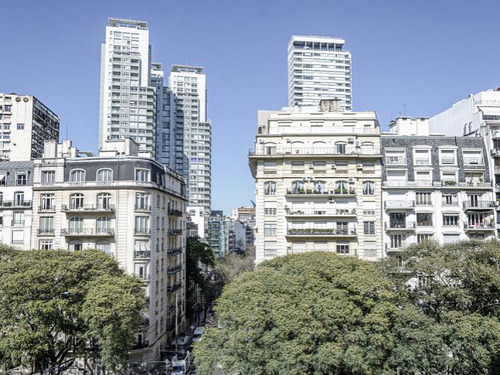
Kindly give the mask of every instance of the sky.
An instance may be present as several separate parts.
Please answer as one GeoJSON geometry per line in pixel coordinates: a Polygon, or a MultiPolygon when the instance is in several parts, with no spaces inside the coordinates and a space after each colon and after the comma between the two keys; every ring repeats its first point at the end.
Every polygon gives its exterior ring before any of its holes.
{"type": "Polygon", "coordinates": [[[287,104],[287,44],[291,35],[324,35],[344,38],[352,56],[353,110],[375,110],[383,131],[391,119],[400,115],[427,117],[440,112],[470,94],[500,86],[500,2],[496,0],[475,1],[453,0],[379,0],[310,0],[306,1],[286,0],[198,0],[182,1],[160,0],[100,0],[25,0],[1,2],[0,45],[0,92],[34,95],[58,114],[61,120],[61,138],[70,138],[80,150],[98,151],[98,131],[100,46],[104,39],[108,17],[148,21],[153,61],[162,63],[167,70],[172,64],[190,64],[204,67],[207,78],[208,114],[213,126],[212,208],[229,214],[234,207],[249,206],[254,198],[254,182],[248,167],[248,150],[253,147],[257,125],[257,110],[280,109],[287,104]]]}

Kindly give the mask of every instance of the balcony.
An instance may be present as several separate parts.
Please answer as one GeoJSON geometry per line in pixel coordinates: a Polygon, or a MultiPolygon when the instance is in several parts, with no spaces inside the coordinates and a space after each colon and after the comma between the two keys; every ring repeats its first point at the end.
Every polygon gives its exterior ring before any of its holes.
{"type": "Polygon", "coordinates": [[[465,224],[465,231],[468,232],[487,231],[493,231],[497,228],[494,227],[496,227],[494,223],[487,223],[483,224],[465,224]]]}
{"type": "Polygon", "coordinates": [[[25,224],[25,220],[12,220],[11,222],[11,226],[24,226],[25,224]]]}
{"type": "Polygon", "coordinates": [[[167,268],[167,273],[168,275],[172,275],[177,273],[181,271],[182,269],[182,265],[176,265],[178,266],[168,267],[167,268]]]}
{"type": "Polygon", "coordinates": [[[150,259],[151,253],[151,251],[149,250],[137,250],[135,251],[134,252],[134,259],[150,259]]]}
{"type": "Polygon", "coordinates": [[[114,205],[108,205],[73,205],[75,206],[67,205],[62,205],[61,207],[61,211],[64,212],[76,212],[80,213],[85,212],[112,212],[116,211],[114,205]]]}
{"type": "Polygon", "coordinates": [[[322,191],[311,189],[287,189],[287,196],[297,196],[312,197],[318,196],[341,197],[346,197],[355,196],[356,194],[355,188],[351,187],[347,189],[338,189],[322,191]]]}
{"type": "Polygon", "coordinates": [[[313,228],[289,228],[287,235],[293,237],[356,237],[356,229],[354,228],[341,229],[313,228]]]}
{"type": "Polygon", "coordinates": [[[285,148],[268,149],[262,148],[254,149],[250,149],[248,155],[249,157],[258,156],[279,157],[296,155],[305,156],[333,155],[348,156],[376,156],[380,155],[380,149],[373,147],[368,147],[364,148],[360,146],[354,146],[348,145],[344,149],[333,147],[292,149],[291,147],[285,148]]]}
{"type": "Polygon", "coordinates": [[[183,212],[179,210],[173,209],[169,209],[168,211],[168,215],[171,216],[176,216],[181,217],[183,216],[183,212]]]}
{"type": "Polygon", "coordinates": [[[38,229],[38,235],[41,236],[54,236],[55,234],[55,230],[53,229],[38,229]]]}
{"type": "Polygon", "coordinates": [[[415,201],[397,200],[388,200],[384,202],[384,206],[386,210],[390,210],[394,209],[399,210],[403,210],[407,209],[408,210],[412,210],[415,206],[415,201]]]}
{"type": "Polygon", "coordinates": [[[427,187],[448,187],[453,188],[462,187],[485,188],[489,188],[493,185],[489,182],[481,182],[469,181],[465,182],[447,181],[434,181],[436,182],[428,181],[415,181],[397,180],[392,181],[383,181],[383,186],[389,188],[395,188],[406,187],[410,188],[427,187]]]}
{"type": "Polygon", "coordinates": [[[167,252],[168,255],[172,255],[173,256],[178,255],[182,253],[182,248],[178,247],[180,248],[176,248],[168,249],[167,252]]]}
{"type": "Polygon", "coordinates": [[[172,294],[174,293],[181,288],[182,284],[180,283],[176,283],[178,284],[175,284],[167,286],[167,292],[168,294],[172,294]]]}
{"type": "Polygon", "coordinates": [[[478,201],[476,202],[464,202],[463,205],[464,210],[471,211],[476,210],[483,211],[494,210],[496,206],[495,202],[493,201],[478,201]]]}
{"type": "Polygon", "coordinates": [[[55,212],[56,210],[56,209],[55,205],[46,205],[44,206],[39,206],[39,212],[55,212]]]}
{"type": "Polygon", "coordinates": [[[31,208],[32,206],[32,201],[29,201],[26,200],[22,201],[1,201],[0,204],[0,209],[12,209],[27,208],[31,208]]]}
{"type": "Polygon", "coordinates": [[[142,228],[135,228],[134,231],[134,235],[139,236],[149,236],[151,234],[151,230],[150,229],[142,228]]]}
{"type": "Polygon", "coordinates": [[[288,210],[285,216],[294,217],[299,217],[312,216],[314,217],[319,216],[323,217],[328,216],[356,216],[356,209],[303,209],[301,210],[288,210]]]}
{"type": "Polygon", "coordinates": [[[149,205],[144,204],[138,205],[136,204],[134,207],[135,211],[147,211],[147,212],[151,211],[151,206],[149,205]]]}
{"type": "Polygon", "coordinates": [[[415,222],[409,221],[406,222],[402,221],[392,221],[394,222],[384,223],[385,230],[388,231],[403,231],[414,230],[416,226],[415,222]]]}
{"type": "Polygon", "coordinates": [[[61,235],[64,236],[86,236],[101,237],[114,236],[114,229],[93,229],[87,228],[83,229],[77,228],[72,228],[68,229],[61,229],[61,235]]]}
{"type": "Polygon", "coordinates": [[[183,229],[170,229],[169,232],[170,235],[181,235],[183,231],[181,230],[183,229]]]}

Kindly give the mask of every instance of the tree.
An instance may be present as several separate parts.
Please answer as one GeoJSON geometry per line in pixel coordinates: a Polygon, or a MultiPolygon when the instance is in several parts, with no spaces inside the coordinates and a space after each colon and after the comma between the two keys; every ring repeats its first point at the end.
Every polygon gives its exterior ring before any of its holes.
{"type": "Polygon", "coordinates": [[[210,289],[211,287],[208,275],[209,270],[215,266],[215,257],[213,252],[209,245],[203,242],[197,237],[188,237],[186,247],[186,267],[187,289],[186,293],[187,297],[187,314],[190,319],[195,312],[194,307],[198,299],[198,294],[206,298],[210,293],[210,289]]]}
{"type": "Polygon", "coordinates": [[[204,338],[195,348],[195,357],[200,374],[210,374],[222,369],[227,374],[324,374],[373,373],[372,368],[382,368],[393,344],[390,335],[391,323],[398,311],[391,283],[379,273],[373,264],[352,258],[344,258],[328,253],[309,253],[307,254],[281,257],[261,264],[257,271],[244,274],[226,287],[216,307],[220,328],[208,328],[204,334],[204,338]]]}
{"type": "Polygon", "coordinates": [[[214,272],[216,273],[222,285],[223,286],[233,281],[240,276],[245,272],[253,271],[255,267],[255,246],[248,246],[243,254],[234,253],[234,252],[219,260],[214,272]]]}
{"type": "Polygon", "coordinates": [[[88,358],[92,356],[100,357],[103,365],[112,370],[125,366],[127,362],[127,349],[131,347],[134,336],[141,322],[140,313],[145,307],[145,296],[142,284],[137,278],[125,275],[114,259],[96,249],[76,253],[57,250],[16,251],[0,250],[0,326],[0,367],[7,368],[21,364],[30,365],[56,373],[58,368],[68,357],[70,352],[72,356],[88,358]]]}

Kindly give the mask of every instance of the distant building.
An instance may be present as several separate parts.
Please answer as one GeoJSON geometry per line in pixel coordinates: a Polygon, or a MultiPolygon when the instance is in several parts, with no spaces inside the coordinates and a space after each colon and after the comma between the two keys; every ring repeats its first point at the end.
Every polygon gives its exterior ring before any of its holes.
{"type": "Polygon", "coordinates": [[[0,160],[9,161],[28,161],[42,156],[45,140],[58,140],[60,121],[58,116],[50,109],[34,96],[26,95],[10,94],[0,93],[0,133],[2,136],[0,140],[0,160]]]}
{"type": "Polygon", "coordinates": [[[220,258],[224,257],[229,254],[232,245],[234,248],[234,238],[231,234],[232,230],[232,220],[228,217],[223,215],[223,211],[212,211],[211,215],[209,219],[208,236],[208,243],[212,249],[214,253],[216,258],[220,258]]]}
{"type": "Polygon", "coordinates": [[[289,107],[307,105],[319,105],[321,100],[339,98],[343,110],[352,110],[352,81],[351,54],[343,48],[345,43],[344,39],[325,36],[303,36],[293,35],[288,44],[288,103],[289,107]]]}
{"type": "Polygon", "coordinates": [[[33,161],[18,161],[16,162],[0,162],[0,243],[7,245],[11,245],[25,250],[29,250],[31,245],[30,241],[32,221],[32,212],[33,208],[32,203],[33,165],[33,161]]]}
{"type": "Polygon", "coordinates": [[[386,133],[382,135],[382,147],[384,151],[383,174],[384,236],[385,250],[388,255],[396,254],[410,245],[432,239],[442,244],[471,239],[485,239],[494,238],[496,225],[495,216],[496,205],[489,167],[488,155],[482,137],[455,137],[433,136],[428,134],[428,122],[420,119],[402,121],[398,119],[392,128],[394,134],[386,133]],[[420,122],[421,128],[413,136],[415,121],[420,122]]]}
{"type": "Polygon", "coordinates": [[[286,254],[292,254],[310,251],[326,251],[373,260],[382,259],[381,165],[380,130],[375,112],[342,112],[339,100],[321,101],[320,107],[302,107],[290,108],[279,111],[259,111],[259,121],[255,147],[249,154],[250,169],[256,182],[256,263],[286,254]]]}
{"type": "Polygon", "coordinates": [[[138,144],[129,139],[104,142],[98,157],[78,157],[78,153],[69,140],[62,143],[47,142],[43,158],[34,160],[33,185],[33,231],[30,247],[38,249],[64,249],[75,251],[96,248],[115,258],[126,272],[137,276],[145,281],[148,300],[148,318],[134,348],[131,352],[131,362],[150,361],[161,357],[161,351],[166,350],[173,337],[185,329],[185,255],[186,231],[184,214],[186,205],[185,184],[181,176],[148,157],[149,152],[140,153],[138,144]]]}

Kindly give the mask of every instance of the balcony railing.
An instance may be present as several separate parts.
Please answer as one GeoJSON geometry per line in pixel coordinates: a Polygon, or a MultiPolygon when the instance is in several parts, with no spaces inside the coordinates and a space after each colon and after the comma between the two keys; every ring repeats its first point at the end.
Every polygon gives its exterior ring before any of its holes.
{"type": "Polygon", "coordinates": [[[331,147],[317,148],[292,148],[260,149],[249,149],[249,156],[272,156],[295,155],[369,155],[380,155],[380,149],[372,147],[367,147],[347,146],[344,148],[331,147]]]}
{"type": "Polygon", "coordinates": [[[114,236],[114,229],[93,229],[87,228],[83,229],[77,228],[72,228],[68,229],[61,229],[61,235],[66,236],[114,236]]]}
{"type": "Polygon", "coordinates": [[[5,200],[0,202],[0,209],[11,208],[28,208],[32,207],[32,202],[31,200],[17,201],[5,201],[5,200]]]}
{"type": "Polygon", "coordinates": [[[137,235],[149,235],[151,234],[151,230],[148,228],[149,229],[141,228],[135,228],[134,230],[134,234],[137,235]]]}
{"type": "Polygon", "coordinates": [[[457,207],[459,206],[459,202],[457,201],[447,201],[443,200],[442,202],[442,206],[445,207],[451,207],[449,206],[457,207]]]}
{"type": "Polygon", "coordinates": [[[178,266],[168,267],[167,268],[167,274],[171,275],[180,272],[182,269],[182,265],[176,265],[178,266]]]}
{"type": "Polygon", "coordinates": [[[343,229],[315,228],[289,228],[288,231],[288,235],[307,236],[351,236],[349,235],[356,236],[356,229],[354,228],[343,229]]]}
{"type": "Polygon", "coordinates": [[[472,209],[470,210],[477,209],[494,209],[495,207],[495,202],[493,201],[485,201],[469,202],[469,201],[463,203],[463,208],[466,209],[472,209]]]}
{"type": "Polygon", "coordinates": [[[290,195],[355,195],[356,193],[355,189],[351,187],[347,189],[337,189],[321,191],[316,189],[287,189],[287,194],[290,195]]]}
{"type": "Polygon", "coordinates": [[[111,212],[115,211],[115,209],[114,205],[108,204],[110,205],[92,205],[88,204],[90,205],[62,205],[61,207],[61,211],[66,212],[86,212],[84,211],[91,212],[111,212]]]}
{"type": "Polygon", "coordinates": [[[172,216],[176,216],[181,217],[183,216],[183,212],[179,210],[173,209],[169,209],[168,211],[168,215],[172,216]]]}
{"type": "Polygon", "coordinates": [[[167,286],[167,293],[170,294],[174,293],[175,292],[180,289],[182,285],[181,283],[177,283],[170,286],[167,286]]]}
{"type": "Polygon", "coordinates": [[[415,158],[415,164],[418,165],[427,165],[431,164],[431,162],[429,158],[415,158]]]}
{"type": "Polygon", "coordinates": [[[295,210],[289,210],[286,215],[300,216],[304,215],[311,216],[349,216],[356,215],[356,209],[303,209],[301,210],[297,209],[295,210]]]}
{"type": "Polygon", "coordinates": [[[144,204],[138,205],[136,204],[134,207],[136,211],[151,211],[151,206],[149,205],[144,204]]]}
{"type": "Polygon", "coordinates": [[[151,251],[149,250],[138,250],[134,251],[134,258],[139,259],[149,259],[151,255],[151,251]]]}
{"type": "Polygon", "coordinates": [[[415,181],[397,180],[392,181],[383,181],[383,186],[388,188],[395,187],[393,188],[402,187],[478,187],[482,188],[486,187],[490,187],[493,185],[489,182],[477,182],[469,181],[465,182],[447,181],[415,181]]]}
{"type": "Polygon", "coordinates": [[[391,201],[389,200],[384,202],[384,205],[386,209],[410,209],[414,207],[415,207],[415,201],[397,200],[393,200],[391,201]]]}
{"type": "Polygon", "coordinates": [[[493,223],[486,223],[484,224],[467,224],[465,225],[465,229],[466,231],[485,230],[495,230],[495,224],[493,223]]]}
{"type": "Polygon", "coordinates": [[[11,226],[24,226],[25,224],[25,220],[12,220],[11,222],[11,226]]]}
{"type": "Polygon", "coordinates": [[[54,236],[55,234],[55,230],[53,229],[38,229],[38,235],[41,236],[54,236]]]}
{"type": "Polygon", "coordinates": [[[385,223],[384,226],[386,230],[391,230],[406,229],[406,230],[410,229],[414,229],[416,225],[415,226],[415,222],[411,221],[400,221],[402,222],[395,221],[397,222],[393,222],[385,223]]]}
{"type": "Polygon", "coordinates": [[[39,212],[52,212],[56,211],[56,209],[55,205],[46,205],[44,206],[39,206],[39,212]]]}
{"type": "Polygon", "coordinates": [[[177,255],[182,253],[182,248],[171,248],[173,249],[168,249],[167,252],[168,255],[177,255]]]}
{"type": "Polygon", "coordinates": [[[181,235],[182,233],[182,229],[171,229],[170,231],[169,229],[169,234],[172,235],[181,235]]]}

